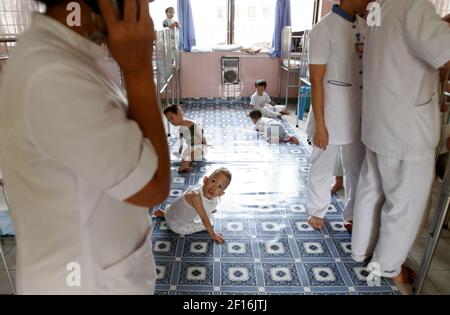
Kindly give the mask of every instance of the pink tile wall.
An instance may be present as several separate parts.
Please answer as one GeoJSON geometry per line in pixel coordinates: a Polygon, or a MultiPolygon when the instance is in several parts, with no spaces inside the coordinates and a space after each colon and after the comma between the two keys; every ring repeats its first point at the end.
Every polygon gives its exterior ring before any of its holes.
{"type": "MultiPolygon", "coordinates": [[[[268,84],[268,94],[274,97],[278,96],[280,71],[279,58],[272,58],[264,54],[252,56],[245,53],[238,52],[234,53],[211,52],[209,53],[182,53],[181,62],[181,94],[182,98],[191,97],[226,97],[224,96],[246,97],[251,96],[254,92],[254,82],[258,79],[265,79],[268,84]],[[240,58],[240,85],[223,85],[221,82],[221,58],[224,56],[236,56],[240,58]]],[[[297,96],[297,91],[293,88],[289,96],[293,97],[297,96]]],[[[293,72],[292,77],[296,76],[293,72]]],[[[281,94],[284,95],[284,89],[281,94]]]]}

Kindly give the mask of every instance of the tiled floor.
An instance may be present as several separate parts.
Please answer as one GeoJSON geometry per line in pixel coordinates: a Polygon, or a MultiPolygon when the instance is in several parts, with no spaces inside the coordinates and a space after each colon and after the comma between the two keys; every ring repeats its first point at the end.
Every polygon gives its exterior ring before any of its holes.
{"type": "MultiPolygon", "coordinates": [[[[254,294],[364,294],[372,293],[399,294],[398,289],[390,282],[384,281],[380,287],[368,287],[365,281],[367,275],[363,265],[354,263],[349,254],[350,237],[343,226],[341,211],[343,203],[335,198],[328,212],[329,221],[323,231],[316,231],[307,223],[305,186],[309,169],[309,150],[303,145],[271,145],[258,138],[255,128],[245,114],[247,107],[241,101],[227,102],[219,100],[187,100],[186,115],[200,122],[204,128],[208,142],[213,145],[209,150],[206,162],[196,163],[193,174],[187,175],[178,175],[175,162],[172,171],[172,194],[162,207],[167,207],[186,187],[200,183],[203,177],[219,166],[229,167],[233,174],[233,180],[218,208],[215,220],[215,229],[224,234],[227,242],[223,245],[211,243],[208,233],[199,233],[183,237],[179,237],[168,230],[163,220],[155,220],[154,241],[159,281],[157,287],[157,294],[227,294],[231,293],[254,294]]],[[[292,128],[286,120],[285,127],[292,128]]]]}
{"type": "MultiPolygon", "coordinates": [[[[219,166],[229,167],[233,174],[233,181],[218,208],[214,228],[224,234],[227,240],[224,245],[213,244],[206,232],[187,236],[179,236],[169,231],[162,220],[155,220],[153,243],[158,275],[157,294],[333,294],[399,294],[398,289],[384,280],[380,287],[367,287],[364,268],[349,257],[350,251],[349,234],[343,229],[341,213],[343,193],[339,192],[334,198],[328,214],[329,222],[322,232],[315,231],[306,223],[305,200],[305,187],[308,170],[309,146],[279,145],[269,145],[257,138],[257,134],[248,118],[244,115],[246,108],[241,101],[205,100],[196,101],[188,100],[187,115],[199,121],[204,127],[211,146],[206,163],[196,163],[194,173],[187,175],[176,174],[176,162],[172,169],[172,189],[170,197],[162,207],[166,206],[189,185],[198,184],[204,175],[219,166]]],[[[428,294],[450,294],[450,250],[449,232],[445,230],[423,293],[428,294]]],[[[426,244],[426,234],[421,234],[411,253],[410,265],[417,268],[426,244]]],[[[13,241],[7,239],[3,244],[8,254],[8,263],[14,268],[15,247],[13,241]]],[[[0,294],[10,293],[3,266],[0,265],[0,294]]],[[[305,143],[304,122],[300,121],[300,129],[296,129],[300,139],[305,143]]],[[[295,129],[295,116],[289,116],[284,124],[295,129]]],[[[401,292],[406,293],[408,288],[401,287],[401,292]]],[[[435,188],[435,200],[439,190],[435,188]]],[[[176,141],[172,137],[171,144],[176,141]]]]}

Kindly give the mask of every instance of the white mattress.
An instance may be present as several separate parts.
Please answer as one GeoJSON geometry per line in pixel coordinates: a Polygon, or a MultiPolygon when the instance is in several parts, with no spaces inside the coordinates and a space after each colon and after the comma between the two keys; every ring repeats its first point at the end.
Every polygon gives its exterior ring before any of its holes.
{"type": "Polygon", "coordinates": [[[212,46],[212,51],[230,52],[239,50],[243,49],[243,45],[233,44],[231,45],[220,45],[213,47],[212,46]]]}

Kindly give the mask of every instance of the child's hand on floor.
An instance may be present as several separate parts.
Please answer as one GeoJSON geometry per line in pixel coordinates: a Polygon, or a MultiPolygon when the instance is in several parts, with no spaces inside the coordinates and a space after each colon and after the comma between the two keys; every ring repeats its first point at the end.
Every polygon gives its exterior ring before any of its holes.
{"type": "Polygon", "coordinates": [[[212,236],[212,240],[220,244],[223,244],[225,240],[224,239],[223,235],[222,235],[218,233],[214,232],[214,235],[212,236]]]}

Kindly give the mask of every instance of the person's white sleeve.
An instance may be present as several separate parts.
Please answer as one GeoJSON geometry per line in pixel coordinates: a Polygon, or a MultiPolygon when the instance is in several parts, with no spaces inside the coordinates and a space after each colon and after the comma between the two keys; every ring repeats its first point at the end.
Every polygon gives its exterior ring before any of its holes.
{"type": "Polygon", "coordinates": [[[328,62],[330,57],[332,44],[329,35],[328,31],[324,23],[319,23],[313,29],[310,34],[309,47],[309,64],[326,65],[328,62]]]}
{"type": "Polygon", "coordinates": [[[269,95],[267,93],[263,96],[265,96],[265,103],[266,103],[270,104],[272,101],[269,95]]]}
{"type": "Polygon", "coordinates": [[[138,192],[152,179],[157,169],[158,157],[150,141],[144,138],[142,132],[135,121],[127,119],[126,112],[120,102],[120,98],[101,86],[93,79],[80,71],[61,65],[54,65],[34,74],[27,89],[25,116],[30,140],[35,147],[47,158],[55,161],[78,177],[92,185],[104,190],[113,197],[119,200],[124,200],[138,192]],[[40,91],[51,91],[55,93],[43,93],[40,91]]]}
{"type": "Polygon", "coordinates": [[[253,95],[251,96],[250,105],[255,106],[256,106],[256,95],[253,95]]]}
{"type": "Polygon", "coordinates": [[[277,118],[281,115],[279,113],[274,110],[273,106],[269,105],[271,104],[267,104],[263,107],[262,112],[265,117],[272,118],[277,118]]]}
{"type": "Polygon", "coordinates": [[[404,30],[407,41],[410,47],[417,57],[423,60],[435,68],[439,68],[446,64],[450,59],[450,27],[448,23],[442,20],[437,13],[434,5],[427,0],[415,0],[409,10],[406,16],[404,30]]]}

